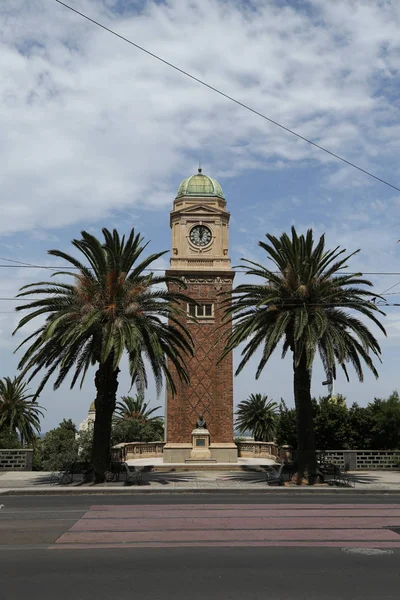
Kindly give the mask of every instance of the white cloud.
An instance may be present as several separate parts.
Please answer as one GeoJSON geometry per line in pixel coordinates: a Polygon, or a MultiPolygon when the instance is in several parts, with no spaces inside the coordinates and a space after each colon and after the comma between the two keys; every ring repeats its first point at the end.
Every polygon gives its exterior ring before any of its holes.
{"type": "MultiPolygon", "coordinates": [[[[0,127],[3,133],[0,144],[2,196],[0,229],[5,232],[62,227],[90,217],[103,218],[114,210],[134,205],[166,205],[173,193],[171,173],[191,171],[192,152],[209,155],[217,169],[234,175],[248,168],[261,169],[277,159],[283,164],[307,160],[333,163],[331,158],[189,80],[57,4],[34,0],[6,0],[0,10],[6,15],[0,63],[2,82],[0,127]]],[[[114,4],[89,1],[71,4],[147,48],[309,137],[366,164],[378,152],[396,151],[400,139],[389,125],[385,130],[377,128],[381,119],[398,118],[398,110],[382,93],[377,97],[376,78],[395,78],[400,62],[400,7],[394,3],[338,3],[309,2],[309,13],[279,4],[256,2],[257,11],[238,4],[206,0],[184,3],[172,0],[164,4],[147,2],[142,14],[120,15],[112,11],[114,4]]],[[[346,167],[343,178],[354,182],[354,174],[346,167]]]]}
{"type": "MultiPolygon", "coordinates": [[[[236,207],[232,206],[231,239],[239,240],[232,250],[233,265],[242,254],[257,261],[262,255],[256,244],[266,231],[278,235],[293,222],[300,231],[312,225],[317,236],[326,230],[327,246],[343,245],[350,252],[360,247],[364,250],[352,260],[351,268],[372,271],[400,271],[399,196],[309,145],[186,78],[53,2],[41,0],[3,0],[0,7],[0,116],[1,252],[4,256],[44,264],[43,247],[54,246],[71,251],[67,243],[81,224],[97,235],[98,223],[121,227],[149,211],[164,210],[168,232],[167,211],[180,178],[192,172],[197,160],[241,196],[236,207]]],[[[286,2],[256,0],[250,3],[203,0],[130,3],[121,15],[114,0],[71,0],[71,4],[124,35],[263,113],[394,183],[398,180],[400,151],[398,88],[400,64],[400,3],[393,1],[356,0],[286,2]]],[[[275,397],[291,397],[291,367],[276,357],[257,385],[250,366],[234,384],[237,401],[256,389],[275,397]]],[[[395,345],[398,338],[398,309],[393,308],[385,322],[390,336],[384,347],[384,361],[380,383],[367,379],[369,387],[342,384],[355,398],[388,393],[396,386],[395,345]]],[[[60,407],[78,421],[93,398],[93,385],[88,383],[82,394],[64,388],[54,394],[49,387],[42,400],[49,409],[47,420],[53,426],[60,418],[60,407]]],[[[16,303],[4,300],[0,307],[0,332],[3,351],[0,376],[12,374],[18,359],[11,353],[16,341],[10,337],[18,317],[11,312],[16,303]]],[[[46,271],[0,269],[1,296],[13,297],[22,283],[48,278],[46,271]]],[[[392,276],[372,278],[379,292],[396,282],[392,276]]],[[[151,231],[145,236],[154,240],[150,251],[162,250],[151,231]]],[[[125,394],[126,380],[119,388],[125,394]]]]}

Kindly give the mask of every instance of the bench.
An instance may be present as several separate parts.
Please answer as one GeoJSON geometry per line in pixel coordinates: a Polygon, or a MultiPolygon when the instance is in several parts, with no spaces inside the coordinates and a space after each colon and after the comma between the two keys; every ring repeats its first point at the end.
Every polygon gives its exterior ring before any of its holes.
{"type": "Polygon", "coordinates": [[[284,483],[282,473],[284,466],[285,468],[285,463],[283,462],[279,465],[279,469],[273,468],[273,467],[266,472],[266,480],[268,485],[277,485],[281,486],[285,484],[284,483]]]}
{"type": "Polygon", "coordinates": [[[74,479],[74,475],[83,475],[92,468],[91,463],[86,461],[76,461],[67,465],[64,469],[57,472],[53,472],[51,475],[51,483],[54,484],[64,485],[68,484],[73,483],[74,479]]]}
{"type": "MultiPolygon", "coordinates": [[[[125,478],[126,485],[130,485],[135,484],[140,485],[143,479],[141,471],[137,471],[131,472],[129,466],[126,462],[112,461],[107,468],[105,475],[106,482],[120,481],[121,476],[125,478]]],[[[62,471],[51,473],[51,483],[53,484],[66,485],[74,482],[74,475],[84,475],[89,471],[93,470],[93,465],[89,462],[76,461],[67,465],[62,471]]]]}
{"type": "Polygon", "coordinates": [[[346,470],[342,470],[340,467],[333,463],[320,463],[318,469],[324,480],[329,485],[334,486],[334,485],[346,487],[354,487],[355,485],[354,481],[351,477],[346,470]]]}
{"type": "Polygon", "coordinates": [[[129,465],[125,462],[116,461],[112,461],[109,466],[105,474],[106,480],[108,482],[116,481],[120,481],[120,477],[124,475],[126,485],[134,484],[139,485],[141,484],[143,480],[142,471],[131,471],[129,465]]]}

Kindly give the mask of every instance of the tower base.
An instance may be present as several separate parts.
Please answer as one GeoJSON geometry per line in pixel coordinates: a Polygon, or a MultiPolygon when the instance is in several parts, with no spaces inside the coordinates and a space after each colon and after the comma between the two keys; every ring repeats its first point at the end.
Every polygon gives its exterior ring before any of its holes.
{"type": "MultiPolygon", "coordinates": [[[[192,449],[193,451],[193,445],[189,443],[168,443],[164,446],[163,453],[163,462],[169,464],[190,462],[195,465],[196,460],[193,460],[192,449]]],[[[214,463],[238,463],[238,451],[237,446],[233,443],[211,443],[209,447],[210,454],[209,461],[214,463]]],[[[199,460],[199,462],[205,462],[200,460],[199,460]]]]}

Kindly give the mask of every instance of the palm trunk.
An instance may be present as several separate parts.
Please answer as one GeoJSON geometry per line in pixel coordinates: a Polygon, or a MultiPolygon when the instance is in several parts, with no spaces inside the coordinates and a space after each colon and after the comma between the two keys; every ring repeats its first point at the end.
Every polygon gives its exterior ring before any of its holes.
{"type": "Polygon", "coordinates": [[[311,398],[311,374],[309,369],[307,368],[305,351],[303,351],[299,364],[296,367],[295,360],[295,355],[293,355],[294,363],[294,391],[296,411],[296,422],[298,446],[298,471],[297,482],[300,486],[303,476],[307,471],[309,484],[312,485],[315,483],[317,468],[313,415],[313,408],[311,398]]]}
{"type": "Polygon", "coordinates": [[[119,368],[113,369],[113,358],[111,355],[105,363],[100,364],[95,376],[95,384],[97,392],[95,403],[96,412],[94,425],[92,453],[92,461],[94,468],[94,479],[95,483],[101,483],[105,481],[105,472],[109,464],[110,458],[110,443],[112,423],[112,417],[116,404],[116,396],[118,385],[118,378],[119,368]]]}

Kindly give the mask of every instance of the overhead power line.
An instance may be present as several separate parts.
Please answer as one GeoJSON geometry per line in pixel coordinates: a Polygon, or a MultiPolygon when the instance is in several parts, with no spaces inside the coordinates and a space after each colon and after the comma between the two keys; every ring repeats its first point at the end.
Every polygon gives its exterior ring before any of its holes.
{"type": "MultiPolygon", "coordinates": [[[[33,301],[39,298],[19,298],[15,296],[16,297],[0,297],[0,301],[26,301],[33,301]]],[[[385,294],[379,294],[379,296],[398,295],[400,295],[400,291],[399,293],[385,294]]],[[[374,297],[376,297],[373,292],[371,292],[371,296],[374,297]]]]}
{"type": "MultiPolygon", "coordinates": [[[[351,309],[348,303],[307,303],[306,306],[311,307],[336,307],[343,306],[351,309]]],[[[0,301],[12,301],[17,302],[21,301],[30,302],[35,302],[39,300],[47,299],[48,295],[44,298],[38,298],[40,297],[32,298],[26,298],[28,297],[20,298],[0,297],[0,301]]],[[[374,304],[381,308],[391,306],[400,306],[400,303],[387,303],[382,301],[374,304]]],[[[285,303],[283,306],[277,305],[276,306],[278,309],[292,306],[300,308],[304,306],[297,303],[285,303]]],[[[9,314],[14,313],[14,311],[5,311],[9,314]]]]}
{"type": "MultiPolygon", "coordinates": [[[[52,270],[56,271],[61,270],[79,270],[78,267],[66,265],[64,266],[59,266],[39,265],[20,261],[6,258],[0,256],[0,260],[8,261],[9,262],[16,263],[18,264],[4,265],[0,264],[0,268],[20,268],[41,269],[52,270]]],[[[144,269],[144,271],[150,271],[148,272],[159,271],[164,272],[166,269],[144,269]]],[[[94,270],[90,267],[85,267],[90,270],[94,270]]]]}
{"type": "MultiPolygon", "coordinates": [[[[32,264],[30,265],[26,264],[16,265],[1,265],[0,263],[0,268],[25,268],[36,269],[57,270],[77,270],[77,267],[70,266],[54,267],[53,266],[37,265],[32,264]]],[[[86,267],[89,268],[91,267],[86,267]]]]}
{"type": "Polygon", "coordinates": [[[379,296],[383,296],[396,295],[400,295],[400,292],[391,292],[387,293],[383,292],[384,293],[380,293],[379,296]]]}
{"type": "MultiPolygon", "coordinates": [[[[0,268],[23,268],[42,269],[55,271],[74,270],[78,270],[78,267],[68,266],[56,266],[34,265],[27,265],[23,264],[19,266],[17,265],[1,265],[0,263],[0,268]]],[[[400,276],[400,272],[368,272],[360,270],[355,272],[343,272],[343,274],[350,275],[356,275],[360,273],[364,276],[365,275],[382,276],[400,276]]],[[[150,272],[161,272],[165,273],[165,271],[169,270],[169,266],[164,269],[160,268],[155,268],[153,269],[149,268],[143,269],[143,271],[150,272]]],[[[235,272],[240,272],[245,273],[248,272],[244,269],[236,268],[231,269],[235,272]]],[[[85,267],[90,270],[94,270],[90,267],[85,267]]],[[[274,273],[279,273],[279,271],[275,271],[274,273]]]]}
{"type": "Polygon", "coordinates": [[[340,161],[370,177],[400,192],[400,188],[379,177],[350,161],[305,137],[300,134],[258,111],[250,106],[236,99],[228,94],[166,60],[129,39],[121,35],[94,19],[65,3],[60,0],[55,0],[56,2],[89,21],[99,27],[131,45],[155,59],[214,92],[247,110],[260,117],[272,124],[291,134],[340,161]]]}
{"type": "Polygon", "coordinates": [[[399,292],[394,293],[390,294],[387,294],[388,291],[393,289],[399,285],[400,285],[400,281],[395,284],[384,290],[380,295],[389,295],[396,294],[396,296],[399,292]]]}
{"type": "MultiPolygon", "coordinates": [[[[33,265],[30,263],[23,262],[13,259],[6,258],[4,257],[0,257],[0,260],[3,260],[8,262],[15,263],[19,265],[32,267],[33,265]]],[[[5,267],[13,266],[15,265],[1,265],[5,267]]]]}
{"type": "MultiPolygon", "coordinates": [[[[72,266],[54,266],[33,264],[12,259],[0,257],[0,260],[12,262],[18,264],[6,265],[0,264],[0,268],[31,268],[57,271],[70,270],[79,270],[78,267],[72,266]]],[[[361,272],[362,275],[389,275],[400,276],[400,272],[387,272],[383,271],[379,272],[367,272],[360,270],[362,271],[350,272],[345,271],[347,275],[356,275],[361,272]]],[[[169,269],[169,267],[164,268],[153,268],[155,269],[147,268],[143,270],[147,272],[164,272],[169,269]]],[[[232,269],[236,272],[246,272],[246,269],[234,268],[232,269]]],[[[88,265],[87,269],[94,270],[88,265]]],[[[279,271],[275,271],[275,273],[279,273],[279,271]]],[[[386,291],[393,288],[388,288],[386,291]]],[[[395,284],[393,287],[399,284],[395,284]]]]}

